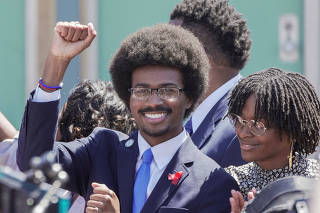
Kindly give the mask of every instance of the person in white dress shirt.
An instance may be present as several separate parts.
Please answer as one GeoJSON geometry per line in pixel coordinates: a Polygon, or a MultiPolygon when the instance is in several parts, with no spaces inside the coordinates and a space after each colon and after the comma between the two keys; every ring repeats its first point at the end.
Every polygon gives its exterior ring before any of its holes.
{"type": "Polygon", "coordinates": [[[18,169],[16,162],[16,155],[18,135],[18,131],[16,129],[4,115],[1,111],[0,114],[0,165],[3,165],[8,166],[14,169],[18,169]]]}
{"type": "Polygon", "coordinates": [[[228,123],[227,119],[223,119],[227,112],[227,100],[228,94],[241,77],[239,72],[245,65],[249,58],[251,45],[250,34],[245,20],[239,12],[225,0],[183,0],[181,3],[177,4],[171,14],[171,18],[170,23],[180,26],[191,31],[200,41],[204,47],[210,63],[211,68],[208,76],[209,84],[208,89],[202,98],[198,101],[197,106],[193,112],[191,117],[186,123],[186,129],[190,134],[193,141],[202,152],[213,159],[223,167],[231,165],[241,165],[245,163],[241,157],[239,145],[232,125],[228,123]]]}

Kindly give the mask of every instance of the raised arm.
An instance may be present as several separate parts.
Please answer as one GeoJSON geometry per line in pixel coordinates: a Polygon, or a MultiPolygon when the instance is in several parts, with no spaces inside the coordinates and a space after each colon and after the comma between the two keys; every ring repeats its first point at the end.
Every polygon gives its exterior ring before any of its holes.
{"type": "Polygon", "coordinates": [[[55,138],[56,125],[58,116],[58,101],[56,98],[52,98],[52,90],[45,88],[48,87],[53,87],[59,85],[63,80],[64,75],[68,65],[71,60],[89,46],[95,37],[96,33],[92,24],[82,25],[77,22],[58,22],[54,30],[53,37],[50,50],[47,58],[42,76],[42,83],[46,85],[46,87],[37,88],[35,95],[32,94],[26,105],[25,111],[21,126],[19,137],[19,142],[17,156],[17,163],[20,169],[24,171],[29,169],[29,162],[32,157],[40,155],[49,150],[53,149],[55,138]],[[40,96],[40,91],[43,96],[40,96]]]}
{"type": "MultiPolygon", "coordinates": [[[[55,28],[50,51],[47,58],[42,76],[42,80],[46,85],[51,86],[55,86],[59,85],[62,81],[66,70],[68,65],[73,58],[80,53],[89,46],[95,37],[96,33],[92,24],[90,23],[87,25],[82,25],[77,22],[58,22],[55,28]]],[[[47,91],[50,92],[50,90],[47,91]]]]}

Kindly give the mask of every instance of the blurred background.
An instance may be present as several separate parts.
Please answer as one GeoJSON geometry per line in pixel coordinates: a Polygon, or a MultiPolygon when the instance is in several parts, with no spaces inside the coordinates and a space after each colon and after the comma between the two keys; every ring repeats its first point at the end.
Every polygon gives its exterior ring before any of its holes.
{"type": "MultiPolygon", "coordinates": [[[[0,111],[19,129],[26,99],[37,84],[49,47],[54,26],[57,21],[79,21],[83,23],[93,22],[98,34],[93,44],[79,57],[72,61],[65,77],[61,105],[69,94],[69,90],[82,79],[110,79],[108,69],[110,58],[119,46],[120,42],[130,33],[144,26],[149,26],[157,23],[168,22],[170,14],[174,7],[181,0],[32,0],[0,0],[0,19],[2,23],[0,37],[0,111]]],[[[250,60],[241,72],[244,76],[268,67],[277,67],[287,70],[301,73],[306,75],[320,93],[319,55],[320,43],[320,1],[316,0],[229,0],[231,4],[246,18],[251,33],[252,45],[250,60]]]]}

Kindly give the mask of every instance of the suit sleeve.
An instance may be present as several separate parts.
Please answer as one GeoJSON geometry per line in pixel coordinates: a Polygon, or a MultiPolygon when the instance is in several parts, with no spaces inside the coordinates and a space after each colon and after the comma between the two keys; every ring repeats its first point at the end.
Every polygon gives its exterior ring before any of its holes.
{"type": "Polygon", "coordinates": [[[17,163],[21,171],[25,171],[31,168],[29,163],[32,157],[39,156],[45,152],[53,149],[55,137],[57,120],[58,116],[58,101],[46,102],[40,103],[29,100],[26,105],[24,114],[20,129],[20,135],[19,133],[17,156],[17,163]]]}
{"type": "Polygon", "coordinates": [[[215,160],[220,166],[224,168],[233,165],[237,166],[247,163],[242,159],[241,154],[239,142],[234,129],[229,120],[223,118],[217,125],[210,139],[206,145],[200,150],[211,158],[215,160]]]}
{"type": "Polygon", "coordinates": [[[57,157],[57,161],[62,164],[64,169],[69,175],[71,180],[77,180],[75,181],[69,181],[70,183],[66,188],[81,194],[85,193],[87,184],[89,170],[84,168],[91,168],[91,160],[88,146],[94,139],[91,137],[85,138],[81,140],[70,143],[55,143],[56,126],[58,114],[58,101],[46,102],[41,103],[37,102],[31,102],[30,99],[27,103],[19,135],[17,155],[17,164],[22,171],[30,170],[30,165],[29,163],[32,157],[41,155],[47,151],[55,150],[57,157]]]}
{"type": "Polygon", "coordinates": [[[210,177],[204,185],[208,193],[204,193],[202,199],[199,199],[202,201],[197,212],[206,213],[214,212],[217,213],[223,213],[230,212],[231,210],[229,199],[231,196],[231,190],[233,189],[239,191],[238,183],[227,173],[221,168],[214,170],[210,177]]]}
{"type": "Polygon", "coordinates": [[[18,144],[17,159],[17,163],[21,170],[24,171],[30,169],[29,163],[32,157],[39,156],[48,151],[53,150],[56,154],[58,163],[62,164],[63,168],[69,175],[69,182],[65,188],[71,191],[79,193],[81,195],[86,195],[88,188],[86,187],[91,187],[89,181],[92,180],[93,170],[98,165],[104,165],[100,167],[105,171],[109,171],[116,160],[116,155],[120,140],[125,140],[128,136],[119,132],[114,131],[103,128],[95,128],[93,132],[87,137],[74,141],[66,143],[60,142],[55,142],[56,126],[58,115],[58,101],[46,102],[31,102],[30,99],[27,103],[20,131],[18,144]]]}

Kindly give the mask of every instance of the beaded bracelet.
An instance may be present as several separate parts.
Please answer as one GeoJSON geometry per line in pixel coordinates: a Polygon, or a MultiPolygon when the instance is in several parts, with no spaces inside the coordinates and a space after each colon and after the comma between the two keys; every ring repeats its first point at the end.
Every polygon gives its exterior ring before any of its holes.
{"type": "Polygon", "coordinates": [[[63,83],[59,83],[61,84],[58,86],[49,86],[43,83],[42,78],[40,78],[38,83],[39,83],[40,88],[41,88],[54,91],[57,90],[62,89],[63,83]]]}

